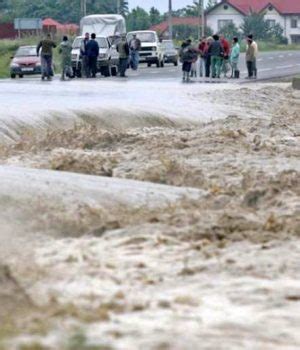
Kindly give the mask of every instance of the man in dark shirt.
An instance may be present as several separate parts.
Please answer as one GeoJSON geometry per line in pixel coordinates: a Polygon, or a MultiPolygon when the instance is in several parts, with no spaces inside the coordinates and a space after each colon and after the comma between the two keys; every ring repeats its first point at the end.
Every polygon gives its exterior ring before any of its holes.
{"type": "Polygon", "coordinates": [[[212,74],[212,78],[220,78],[221,72],[221,68],[224,55],[224,50],[219,39],[219,35],[214,35],[213,38],[214,40],[210,46],[208,50],[209,53],[211,57],[212,74]]]}
{"type": "Polygon", "coordinates": [[[89,75],[89,68],[87,52],[87,43],[89,42],[90,38],[89,33],[87,33],[86,32],[85,37],[82,41],[80,49],[81,60],[82,64],[82,75],[86,77],[90,76],[89,75]]]}
{"type": "Polygon", "coordinates": [[[89,76],[90,78],[91,74],[94,79],[96,77],[97,69],[97,61],[99,54],[99,45],[97,41],[96,40],[96,34],[93,33],[91,36],[91,40],[87,43],[86,48],[88,58],[89,68],[89,76]]]}
{"type": "Polygon", "coordinates": [[[40,41],[38,45],[37,46],[37,56],[39,56],[41,51],[42,74],[42,79],[43,81],[46,76],[49,81],[53,75],[52,64],[53,52],[53,48],[57,47],[56,46],[56,45],[52,39],[50,34],[48,34],[46,38],[40,41]]]}

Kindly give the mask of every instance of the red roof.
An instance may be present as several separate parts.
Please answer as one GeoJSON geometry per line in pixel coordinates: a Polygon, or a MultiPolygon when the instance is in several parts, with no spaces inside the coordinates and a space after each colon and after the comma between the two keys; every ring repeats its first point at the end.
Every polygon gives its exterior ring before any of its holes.
{"type": "Polygon", "coordinates": [[[43,20],[43,26],[50,26],[59,27],[61,24],[53,19],[51,18],[47,18],[43,20]]]}
{"type": "Polygon", "coordinates": [[[226,3],[231,5],[241,12],[246,15],[251,12],[260,12],[269,6],[273,6],[279,13],[284,15],[295,14],[300,14],[300,0],[224,0],[220,3],[222,4],[226,3]]]}
{"type": "MultiPolygon", "coordinates": [[[[172,21],[173,26],[179,25],[183,25],[198,26],[199,24],[199,18],[197,17],[174,17],[173,16],[172,21]]],[[[168,28],[168,21],[165,21],[159,24],[155,25],[154,25],[148,30],[151,30],[156,31],[160,33],[164,33],[168,28]]]]}

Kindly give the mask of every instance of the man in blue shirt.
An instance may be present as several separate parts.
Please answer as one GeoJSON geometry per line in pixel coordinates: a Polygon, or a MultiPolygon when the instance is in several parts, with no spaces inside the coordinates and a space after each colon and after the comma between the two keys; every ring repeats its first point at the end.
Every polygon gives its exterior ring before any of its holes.
{"type": "Polygon", "coordinates": [[[97,41],[96,40],[96,34],[93,33],[91,36],[91,40],[87,43],[86,48],[88,58],[89,68],[89,76],[90,78],[91,74],[94,79],[96,77],[97,69],[97,61],[99,54],[99,45],[97,41]]]}

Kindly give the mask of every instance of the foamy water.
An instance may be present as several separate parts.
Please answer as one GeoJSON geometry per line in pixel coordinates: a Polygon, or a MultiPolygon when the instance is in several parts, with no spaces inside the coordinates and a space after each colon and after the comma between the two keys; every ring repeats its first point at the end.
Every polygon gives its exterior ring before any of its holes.
{"type": "Polygon", "coordinates": [[[172,84],[96,82],[72,82],[63,85],[55,81],[50,84],[37,82],[1,83],[6,89],[0,97],[0,240],[0,323],[5,325],[0,340],[6,350],[18,349],[21,344],[44,346],[52,350],[84,348],[133,349],[298,349],[300,345],[298,330],[300,326],[299,244],[300,193],[299,96],[286,86],[272,85],[239,89],[235,86],[195,86],[172,84]],[[10,102],[17,95],[22,108],[10,102]]]}

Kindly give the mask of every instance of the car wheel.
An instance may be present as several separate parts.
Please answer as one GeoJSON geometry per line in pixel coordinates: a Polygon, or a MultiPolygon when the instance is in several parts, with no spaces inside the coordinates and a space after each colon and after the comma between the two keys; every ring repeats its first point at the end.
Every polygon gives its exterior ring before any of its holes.
{"type": "Polygon", "coordinates": [[[118,67],[112,67],[111,70],[111,75],[113,76],[117,76],[118,73],[117,68],[118,67]]]}
{"type": "Polygon", "coordinates": [[[111,73],[110,75],[110,67],[104,67],[102,73],[105,77],[110,77],[111,73]]]}
{"type": "Polygon", "coordinates": [[[25,77],[21,74],[19,74],[19,78],[22,78],[25,77]]]}
{"type": "Polygon", "coordinates": [[[178,66],[178,60],[177,60],[175,61],[174,62],[174,66],[178,66]]]}
{"type": "Polygon", "coordinates": [[[163,68],[165,63],[164,60],[165,59],[163,59],[160,64],[160,68],[161,66],[163,68]]]}
{"type": "Polygon", "coordinates": [[[153,65],[151,63],[147,63],[147,66],[150,67],[153,65]]]}
{"type": "Polygon", "coordinates": [[[16,74],[13,74],[12,72],[11,77],[13,79],[17,78],[16,77],[16,74]]]}
{"type": "Polygon", "coordinates": [[[157,68],[160,68],[160,61],[158,59],[156,63],[157,68]]]}

